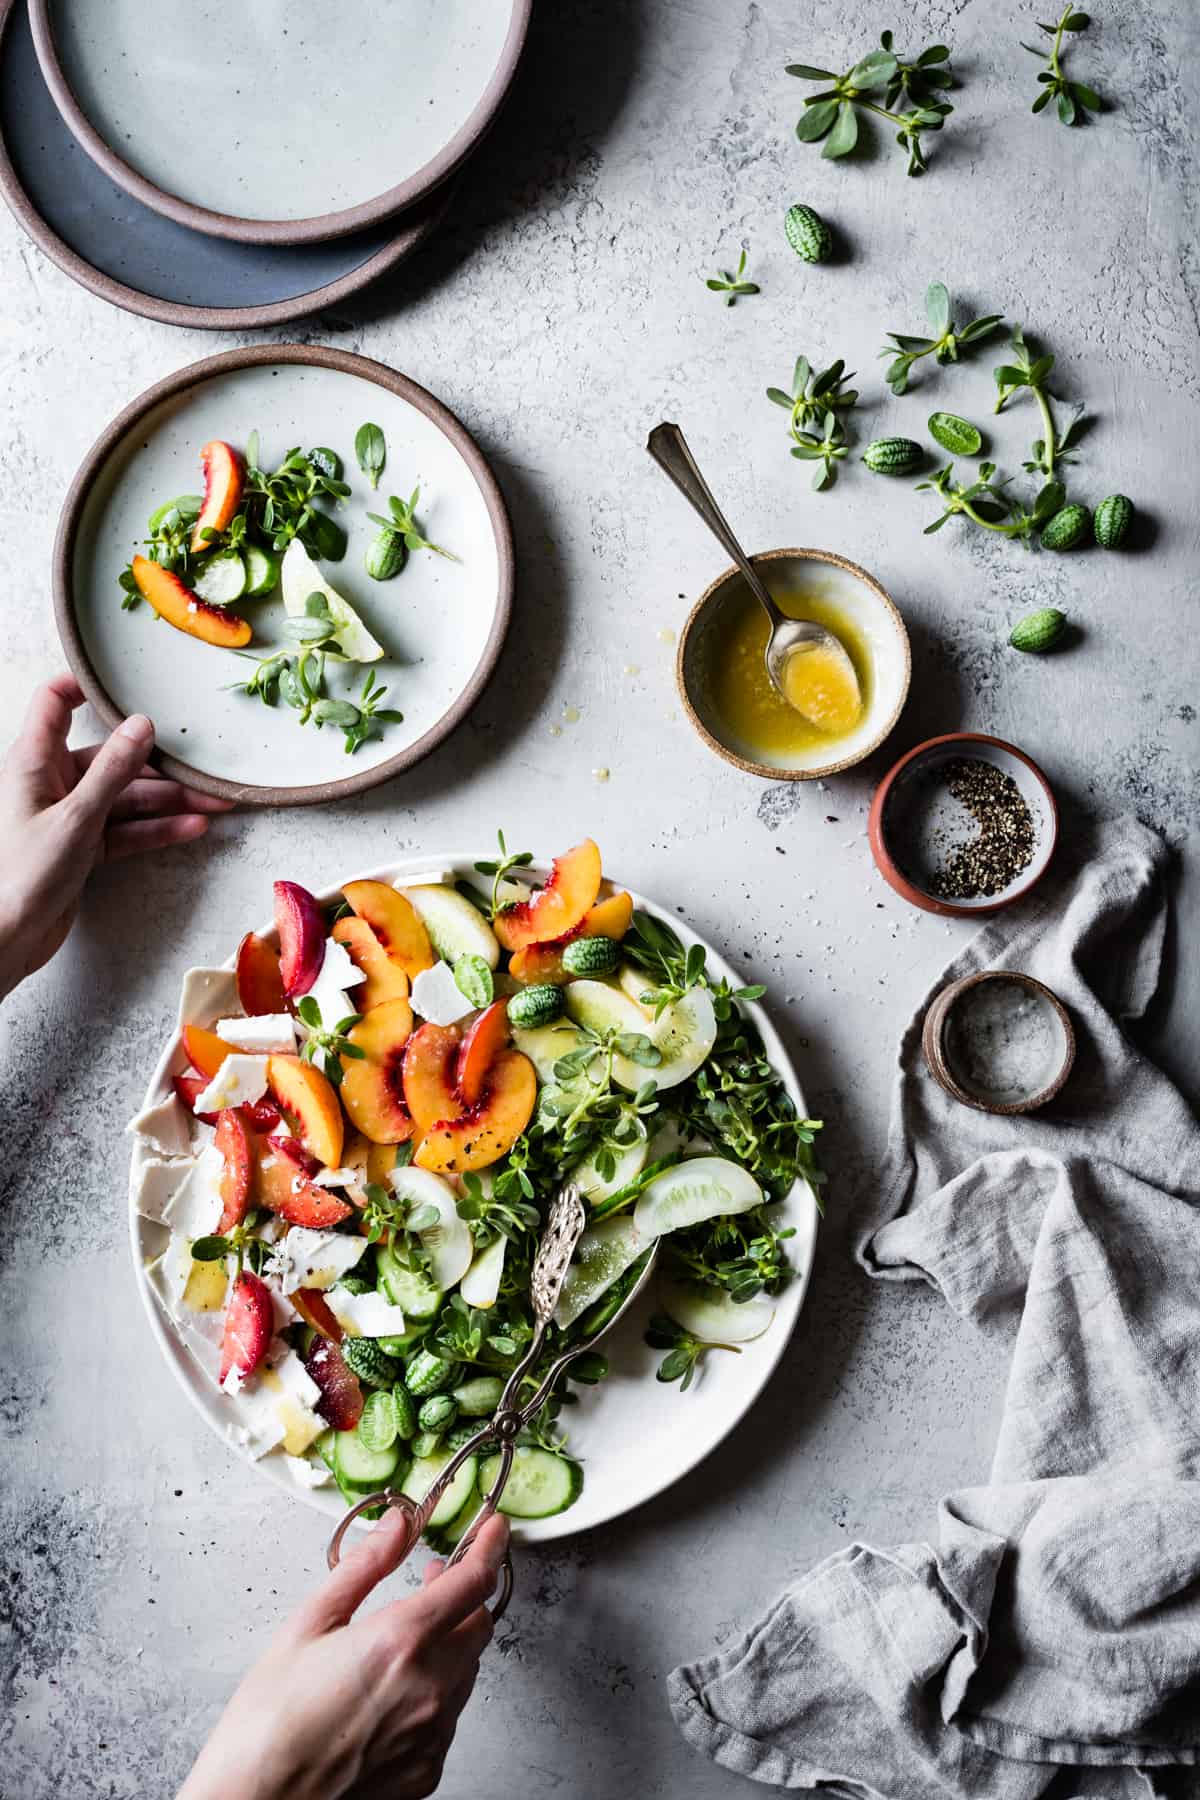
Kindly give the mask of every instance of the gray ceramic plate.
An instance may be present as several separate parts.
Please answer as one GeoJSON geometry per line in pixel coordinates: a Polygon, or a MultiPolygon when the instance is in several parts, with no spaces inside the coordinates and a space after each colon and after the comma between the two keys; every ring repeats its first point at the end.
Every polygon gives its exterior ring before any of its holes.
{"type": "MultiPolygon", "coordinates": [[[[66,654],[89,699],[109,727],[134,710],[155,720],[159,761],[164,770],[209,792],[249,803],[290,805],[343,797],[379,784],[421,759],[465,717],[495,666],[508,622],[513,584],[512,536],[502,496],[480,449],[454,415],[416,383],[374,361],[316,346],[265,345],[233,351],[189,366],[142,394],[106,429],[84,462],[66,499],[53,555],[56,615],[66,654]],[[339,730],[304,726],[287,706],[272,708],[238,690],[254,666],[234,651],[213,647],[156,619],[146,604],[124,612],[117,578],[145,534],[149,514],[164,500],[198,489],[198,450],[214,437],[244,449],[251,430],[259,431],[263,467],[272,467],[293,445],[327,445],[343,457],[353,493],[337,516],[350,537],[344,560],[319,564],[321,574],[353,605],[386,652],[370,667],[405,718],[347,757],[339,730]],[[366,575],[363,555],[376,529],[365,518],[391,493],[408,495],[419,482],[423,497],[417,513],[429,536],[458,554],[459,562],[417,551],[397,578],[382,584],[366,575]],[[377,494],[354,464],[355,433],[369,419],[383,428],[389,460],[377,494]]],[[[271,597],[239,608],[254,626],[253,656],[284,647],[282,603],[271,597]]],[[[350,665],[329,668],[330,697],[353,698],[366,668],[350,665]]]]}
{"type": "Polygon", "coordinates": [[[513,78],[523,47],[532,0],[389,0],[383,7],[356,0],[335,9],[320,0],[252,0],[239,6],[197,0],[29,0],[34,39],[45,80],[62,116],[94,162],[126,191],[166,217],[213,235],[256,244],[312,243],[366,228],[423,199],[459,166],[489,126],[513,78]]]}
{"type": "Polygon", "coordinates": [[[197,328],[236,329],[282,324],[342,301],[417,251],[436,229],[451,202],[451,183],[397,220],[323,244],[252,248],[201,235],[152,211],[117,186],[83,151],[56,110],[38,68],[24,0],[0,0],[0,191],[26,233],[57,266],[87,290],[124,309],[161,322],[197,328]]]}

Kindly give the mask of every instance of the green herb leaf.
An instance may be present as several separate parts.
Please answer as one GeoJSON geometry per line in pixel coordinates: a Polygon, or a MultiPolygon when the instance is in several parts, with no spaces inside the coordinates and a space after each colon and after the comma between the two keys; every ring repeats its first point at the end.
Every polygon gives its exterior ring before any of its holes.
{"type": "Polygon", "coordinates": [[[372,489],[376,489],[386,464],[386,441],[382,430],[378,425],[368,422],[359,427],[355,439],[355,454],[360,468],[367,477],[372,489]]]}
{"type": "Polygon", "coordinates": [[[492,972],[486,961],[480,955],[469,953],[458,958],[453,966],[454,979],[461,993],[475,1008],[482,1008],[490,1004],[494,997],[494,982],[492,972]]]}

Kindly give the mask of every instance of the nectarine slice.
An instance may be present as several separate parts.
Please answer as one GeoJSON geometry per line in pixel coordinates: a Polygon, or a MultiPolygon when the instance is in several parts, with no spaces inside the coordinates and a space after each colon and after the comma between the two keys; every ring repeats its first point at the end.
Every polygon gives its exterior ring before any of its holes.
{"type": "Polygon", "coordinates": [[[500,1000],[494,1002],[479,1013],[467,1031],[457,1060],[457,1085],[464,1107],[470,1109],[481,1100],[490,1068],[502,1051],[507,1048],[511,1037],[506,1001],[500,1000]]]}
{"type": "Polygon", "coordinates": [[[365,1013],[390,1000],[407,999],[410,985],[408,976],[402,966],[384,948],[366,920],[358,917],[342,917],[334,926],[332,936],[346,948],[355,964],[364,974],[365,982],[355,990],[355,1007],[358,1012],[365,1013]]]}
{"type": "Polygon", "coordinates": [[[413,1134],[413,1123],[406,1105],[403,1070],[405,1048],[411,1035],[413,1015],[407,999],[394,999],[372,1008],[347,1034],[349,1040],[366,1053],[361,1059],[343,1058],[343,1077],[340,1090],[342,1103],[353,1125],[374,1144],[393,1144],[407,1140],[413,1134]]]}
{"type": "Polygon", "coordinates": [[[141,555],[134,555],[131,566],[132,575],[139,592],[159,617],[180,631],[216,646],[237,649],[251,642],[252,630],[248,622],[225,607],[202,600],[175,574],[141,555]]]}
{"type": "Polygon", "coordinates": [[[407,1109],[417,1130],[423,1132],[440,1120],[457,1116],[462,1110],[457,1091],[457,1061],[463,1033],[458,1025],[440,1026],[426,1021],[414,1034],[406,1049],[403,1066],[403,1091],[407,1109]]]}
{"type": "Polygon", "coordinates": [[[536,1103],[537,1081],[533,1064],[520,1051],[505,1050],[492,1063],[483,1096],[477,1105],[457,1119],[439,1121],[426,1132],[413,1160],[418,1167],[446,1175],[459,1174],[488,1167],[508,1152],[530,1120],[536,1103]]]}
{"type": "Polygon", "coordinates": [[[320,974],[325,955],[325,926],[324,915],[315,897],[299,883],[277,880],[273,885],[275,918],[280,944],[280,972],[285,995],[292,996],[306,994],[320,974]]]}
{"type": "Polygon", "coordinates": [[[335,1089],[314,1064],[302,1061],[298,1056],[277,1054],[269,1057],[267,1072],[269,1089],[303,1148],[324,1166],[338,1167],[344,1139],[344,1120],[335,1089]]]}
{"type": "Polygon", "coordinates": [[[312,1183],[294,1162],[282,1156],[270,1155],[260,1160],[254,1191],[256,1202],[292,1224],[315,1230],[327,1230],[352,1214],[354,1208],[334,1190],[312,1183]]]}
{"type": "Polygon", "coordinates": [[[216,546],[216,537],[208,535],[223,532],[229,525],[238,509],[244,485],[244,466],[238,453],[225,441],[213,440],[203,446],[199,455],[205,482],[204,500],[193,530],[191,549],[194,554],[216,546]]]}
{"type": "Polygon", "coordinates": [[[562,962],[562,951],[573,939],[588,936],[604,936],[618,941],[626,934],[632,921],[633,907],[631,895],[622,891],[596,901],[585,915],[580,925],[563,938],[550,943],[531,944],[513,953],[508,970],[513,978],[527,985],[542,983],[561,985],[571,979],[562,962]]]}
{"type": "Polygon", "coordinates": [[[237,1108],[225,1108],[219,1115],[214,1142],[225,1163],[220,1182],[220,1192],[223,1208],[217,1227],[217,1235],[225,1235],[244,1220],[249,1204],[254,1164],[254,1148],[246,1120],[237,1108]]]}
{"type": "Polygon", "coordinates": [[[345,897],[358,917],[366,922],[387,954],[401,966],[410,980],[422,970],[432,967],[436,959],[427,930],[417,911],[405,897],[387,883],[364,880],[348,883],[343,890],[345,897]]]}
{"type": "Polygon", "coordinates": [[[293,1292],[290,1299],[303,1320],[322,1336],[332,1342],[340,1342],[343,1334],[342,1329],[320,1290],[301,1288],[293,1292]]]}
{"type": "Polygon", "coordinates": [[[555,940],[573,932],[596,901],[602,876],[600,851],[591,839],[586,840],[556,859],[547,883],[529,900],[502,910],[494,921],[494,929],[502,945],[511,952],[530,944],[555,940]]]}
{"type": "Polygon", "coordinates": [[[185,1051],[192,1066],[211,1080],[218,1072],[226,1057],[232,1053],[233,1046],[227,1043],[215,1033],[205,1028],[190,1024],[183,1027],[182,1038],[185,1051]]]}
{"type": "Polygon", "coordinates": [[[266,940],[251,931],[242,938],[236,957],[235,976],[239,1002],[248,1017],[283,1013],[286,1009],[279,955],[266,940]]]}

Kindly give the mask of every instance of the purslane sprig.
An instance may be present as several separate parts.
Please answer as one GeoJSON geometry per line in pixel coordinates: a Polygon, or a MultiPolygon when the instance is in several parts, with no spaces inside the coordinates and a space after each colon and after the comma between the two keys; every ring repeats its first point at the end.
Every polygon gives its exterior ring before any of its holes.
{"type": "Polygon", "coordinates": [[[747,250],[742,248],[736,271],[719,270],[716,275],[706,279],[706,287],[711,291],[724,294],[726,306],[733,307],[739,297],[760,294],[759,284],[744,278],[747,264],[747,250]]]}
{"type": "Polygon", "coordinates": [[[342,1057],[348,1057],[352,1060],[362,1060],[366,1053],[362,1048],[351,1041],[347,1034],[361,1021],[361,1015],[354,1013],[328,1024],[323,1021],[319,1003],[310,993],[297,1001],[295,1011],[308,1032],[301,1050],[301,1060],[315,1063],[319,1054],[324,1074],[335,1088],[340,1086],[343,1078],[342,1057]]]}
{"type": "Polygon", "coordinates": [[[501,885],[511,869],[529,867],[533,861],[533,853],[528,851],[508,852],[503,831],[498,829],[497,836],[500,855],[497,859],[475,862],[474,867],[476,871],[492,878],[490,906],[487,910],[488,919],[494,920],[504,907],[515,902],[503,902],[500,897],[501,885]]]}
{"type": "Polygon", "coordinates": [[[411,553],[425,548],[448,560],[460,561],[455,553],[429,540],[421,530],[414,513],[420,499],[420,488],[418,484],[408,500],[393,496],[388,499],[389,512],[387,516],[370,513],[366,516],[382,530],[401,540],[406,551],[411,553]]]}
{"type": "Polygon", "coordinates": [[[1066,496],[1062,483],[1055,480],[1045,482],[1029,508],[1017,506],[1005,491],[1007,481],[995,481],[996,469],[994,463],[986,462],[980,465],[974,480],[966,484],[956,482],[952,463],[917,485],[917,491],[931,491],[937,494],[944,508],[942,514],[924,529],[927,536],[939,530],[952,518],[960,516],[987,530],[1029,544],[1033,538],[1063,506],[1066,496]]]}
{"type": "Polygon", "coordinates": [[[881,358],[890,359],[885,375],[892,392],[898,395],[906,392],[912,367],[923,358],[932,355],[939,364],[957,362],[962,348],[981,341],[991,335],[1003,321],[1003,314],[980,316],[959,329],[953,320],[951,296],[944,283],[934,281],[927,290],[925,300],[926,316],[932,335],[927,337],[894,332],[888,334],[890,341],[879,353],[881,358]]]}
{"type": "Polygon", "coordinates": [[[318,506],[317,501],[332,501],[336,506],[352,493],[342,478],[341,458],[323,448],[307,452],[296,446],[289,450],[272,472],[259,467],[259,433],[251,432],[247,445],[243,505],[223,540],[235,549],[249,528],[256,527],[277,552],[284,551],[295,536],[312,556],[331,561],[341,560],[346,551],[347,535],[335,518],[318,506]]]}
{"type": "Polygon", "coordinates": [[[1001,412],[1013,396],[1027,390],[1035,400],[1042,418],[1043,436],[1034,442],[1031,459],[1024,463],[1026,471],[1053,477],[1058,466],[1075,461],[1069,453],[1077,447],[1088,426],[1081,408],[1077,410],[1066,430],[1060,436],[1050,402],[1056,398],[1046,384],[1056,361],[1052,354],[1034,355],[1019,325],[1011,333],[1008,359],[993,371],[998,392],[995,413],[1001,412]]]}
{"type": "Polygon", "coordinates": [[[703,1359],[710,1350],[721,1350],[740,1355],[740,1345],[699,1339],[674,1322],[667,1314],[652,1315],[644,1334],[644,1340],[648,1346],[666,1351],[656,1373],[656,1380],[666,1383],[679,1380],[681,1392],[688,1389],[699,1371],[703,1359]]]}
{"type": "Polygon", "coordinates": [[[1022,48],[1048,64],[1036,77],[1042,90],[1032,104],[1031,111],[1036,114],[1046,109],[1053,99],[1059,121],[1068,126],[1079,123],[1102,110],[1102,98],[1090,85],[1068,78],[1063,67],[1066,34],[1080,34],[1091,24],[1090,16],[1068,4],[1055,24],[1038,21],[1038,29],[1051,39],[1050,49],[1022,42],[1022,48]]]}
{"type": "Polygon", "coordinates": [[[281,701],[298,713],[298,724],[330,725],[343,731],[345,752],[352,755],[362,743],[380,735],[384,724],[403,722],[403,712],[380,705],[388,689],[376,683],[374,673],[369,669],[356,701],[333,698],[325,693],[325,650],[307,647],[296,657],[279,650],[256,662],[253,674],[245,683],[233,684],[246,694],[274,707],[281,701]]]}
{"type": "Polygon", "coordinates": [[[835,477],[837,463],[848,455],[849,442],[844,420],[857,402],[858,392],[844,386],[854,375],[845,373],[845,363],[841,358],[819,373],[814,373],[807,357],[801,355],[795,364],[791,394],[773,385],[766,390],[768,399],[789,411],[789,433],[793,441],[791,454],[798,459],[820,463],[811,485],[818,492],[831,485],[835,477]]]}
{"type": "Polygon", "coordinates": [[[801,79],[833,83],[804,99],[805,110],[795,129],[800,142],[823,142],[822,154],[832,160],[850,153],[859,140],[860,112],[879,117],[896,128],[896,141],[908,156],[907,174],[917,176],[927,168],[923,133],[940,131],[954,107],[931,90],[950,84],[949,49],[933,44],[913,60],[904,60],[893,51],[891,32],[883,34],[882,47],[865,55],[844,75],[801,62],[787,66],[786,72],[801,79]],[[896,111],[897,102],[906,97],[911,103],[906,111],[896,111]]]}

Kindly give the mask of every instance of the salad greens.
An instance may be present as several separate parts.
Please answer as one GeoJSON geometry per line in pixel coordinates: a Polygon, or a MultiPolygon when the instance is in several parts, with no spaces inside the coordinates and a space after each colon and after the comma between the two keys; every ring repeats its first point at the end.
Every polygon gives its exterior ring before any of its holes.
{"type": "Polygon", "coordinates": [[[355,439],[355,452],[358,465],[367,478],[372,489],[377,489],[387,459],[386,440],[382,430],[377,424],[366,422],[358,429],[355,439]]]}
{"type": "Polygon", "coordinates": [[[940,43],[929,46],[912,59],[895,52],[892,31],[884,31],[880,48],[869,52],[843,74],[804,63],[787,64],[786,73],[801,79],[832,84],[805,98],[805,110],[795,129],[800,142],[822,143],[822,155],[833,160],[849,154],[859,142],[861,116],[876,116],[896,128],[896,142],[908,157],[907,174],[917,176],[928,167],[922,134],[940,131],[953,108],[940,91],[953,84],[949,49],[940,43]]]}
{"type": "Polygon", "coordinates": [[[1049,51],[1043,46],[1022,43],[1022,48],[1048,64],[1037,76],[1041,90],[1031,107],[1031,112],[1040,113],[1055,100],[1058,119],[1065,125],[1073,125],[1102,110],[1102,100],[1098,93],[1087,84],[1069,79],[1064,70],[1065,34],[1080,34],[1091,24],[1090,15],[1067,4],[1056,23],[1038,22],[1038,29],[1052,40],[1049,51]]]}
{"type": "Polygon", "coordinates": [[[736,271],[732,273],[727,270],[719,270],[717,275],[707,278],[705,285],[710,291],[725,294],[725,306],[733,307],[739,297],[759,294],[761,290],[758,284],[744,278],[747,265],[747,250],[742,248],[736,271]]]}
{"type": "Polygon", "coordinates": [[[885,376],[894,395],[906,392],[912,367],[925,356],[933,355],[937,362],[944,364],[957,361],[961,349],[990,336],[1002,322],[1002,315],[986,315],[975,319],[960,328],[953,322],[950,292],[942,282],[933,282],[927,290],[925,300],[926,315],[932,336],[923,336],[894,332],[888,334],[891,341],[878,354],[890,361],[885,376]]]}
{"type": "Polygon", "coordinates": [[[814,490],[821,491],[831,485],[835,479],[837,463],[848,456],[849,444],[844,421],[857,402],[858,392],[843,385],[853,379],[853,374],[845,374],[845,362],[841,358],[822,371],[815,372],[806,356],[800,355],[794,367],[791,393],[773,386],[766,390],[768,399],[789,411],[789,434],[793,441],[791,453],[796,459],[819,462],[812,484],[814,490]]]}

